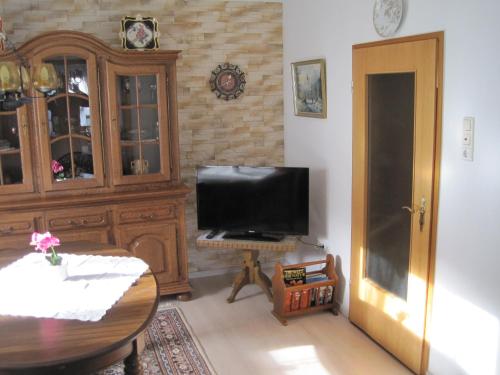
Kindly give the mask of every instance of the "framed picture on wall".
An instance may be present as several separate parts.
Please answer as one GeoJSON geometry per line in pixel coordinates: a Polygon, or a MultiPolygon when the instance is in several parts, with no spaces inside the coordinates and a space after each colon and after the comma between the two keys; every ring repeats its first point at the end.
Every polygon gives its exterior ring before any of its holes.
{"type": "Polygon", "coordinates": [[[294,111],[295,115],[300,116],[323,118],[327,118],[326,75],[326,66],[325,59],[319,59],[315,60],[311,60],[291,63],[292,72],[294,111]]]}
{"type": "Polygon", "coordinates": [[[158,39],[160,34],[158,30],[158,21],[153,17],[143,17],[140,15],[134,16],[136,17],[128,16],[123,17],[121,21],[121,30],[119,34],[121,39],[122,47],[126,50],[154,50],[159,48],[159,44],[158,39]]]}

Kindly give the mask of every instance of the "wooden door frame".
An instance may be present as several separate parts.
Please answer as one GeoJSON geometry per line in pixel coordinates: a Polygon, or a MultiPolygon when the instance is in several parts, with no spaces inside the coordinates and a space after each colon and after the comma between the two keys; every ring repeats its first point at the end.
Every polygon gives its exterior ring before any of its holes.
{"type": "MultiPolygon", "coordinates": [[[[443,77],[444,31],[423,34],[392,39],[353,45],[352,50],[364,48],[427,40],[436,40],[436,54],[437,58],[436,65],[436,96],[435,125],[434,129],[435,133],[433,186],[432,189],[432,214],[430,226],[429,265],[429,270],[427,284],[426,313],[424,329],[420,374],[425,375],[428,369],[430,348],[430,327],[434,287],[437,231],[439,191],[441,156],[442,130],[442,112],[443,90],[443,77]]],[[[355,141],[353,138],[353,151],[355,141]]]]}

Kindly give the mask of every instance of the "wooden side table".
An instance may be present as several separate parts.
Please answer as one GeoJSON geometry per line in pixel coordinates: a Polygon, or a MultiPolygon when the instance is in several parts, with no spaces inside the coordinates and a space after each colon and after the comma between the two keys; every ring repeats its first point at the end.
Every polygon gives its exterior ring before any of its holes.
{"type": "Polygon", "coordinates": [[[248,284],[256,284],[262,288],[270,301],[272,301],[271,280],[262,271],[258,257],[260,251],[277,251],[281,252],[294,251],[296,248],[296,239],[288,237],[279,242],[223,239],[224,234],[223,232],[210,239],[206,238],[208,233],[199,236],[196,242],[197,246],[201,248],[220,249],[229,249],[242,250],[244,259],[242,265],[242,269],[235,278],[233,284],[233,289],[230,295],[227,299],[228,303],[234,302],[236,296],[243,287],[248,284]]]}

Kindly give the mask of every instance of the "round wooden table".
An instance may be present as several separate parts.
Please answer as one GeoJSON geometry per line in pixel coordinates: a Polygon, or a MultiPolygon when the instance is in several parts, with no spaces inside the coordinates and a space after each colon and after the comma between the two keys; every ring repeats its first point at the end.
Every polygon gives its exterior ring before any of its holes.
{"type": "MultiPolygon", "coordinates": [[[[92,322],[43,318],[22,318],[6,316],[0,316],[0,374],[73,374],[90,374],[124,359],[126,374],[140,374],[142,371],[138,357],[144,347],[144,332],[156,312],[159,299],[158,287],[152,272],[146,272],[106,314],[100,321],[92,322]]],[[[1,251],[0,256],[0,268],[26,254],[18,251],[1,251]]],[[[127,251],[109,246],[98,251],[99,255],[131,256],[127,251]]],[[[89,254],[97,254],[94,252],[84,251],[89,254]]]]}

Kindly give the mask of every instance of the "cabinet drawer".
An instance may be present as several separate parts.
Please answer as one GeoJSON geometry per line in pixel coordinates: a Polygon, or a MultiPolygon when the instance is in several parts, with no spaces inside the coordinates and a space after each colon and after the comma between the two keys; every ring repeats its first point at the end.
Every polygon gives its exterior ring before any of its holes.
{"type": "Polygon", "coordinates": [[[112,237],[110,231],[106,228],[96,228],[92,229],[70,230],[63,230],[61,231],[57,230],[52,233],[58,237],[63,244],[67,245],[71,251],[71,246],[70,242],[87,242],[94,243],[107,244],[112,242],[111,237],[112,237]]]}
{"type": "Polygon", "coordinates": [[[7,250],[29,250],[33,251],[33,246],[30,246],[31,234],[26,233],[26,234],[7,236],[0,237],[0,251],[7,250]]]}
{"type": "Polygon", "coordinates": [[[50,231],[57,230],[73,229],[109,226],[109,220],[107,212],[101,209],[89,209],[87,210],[71,210],[71,212],[51,212],[48,214],[46,219],[47,223],[47,227],[50,231]]]}
{"type": "Polygon", "coordinates": [[[160,204],[156,206],[153,205],[145,207],[146,206],[130,206],[118,210],[118,223],[123,224],[145,222],[172,219],[176,217],[176,212],[175,205],[167,204],[160,204]]]}
{"type": "Polygon", "coordinates": [[[9,216],[5,216],[0,219],[0,236],[4,236],[20,234],[29,234],[36,230],[35,223],[35,218],[31,215],[14,215],[9,216]]]}

